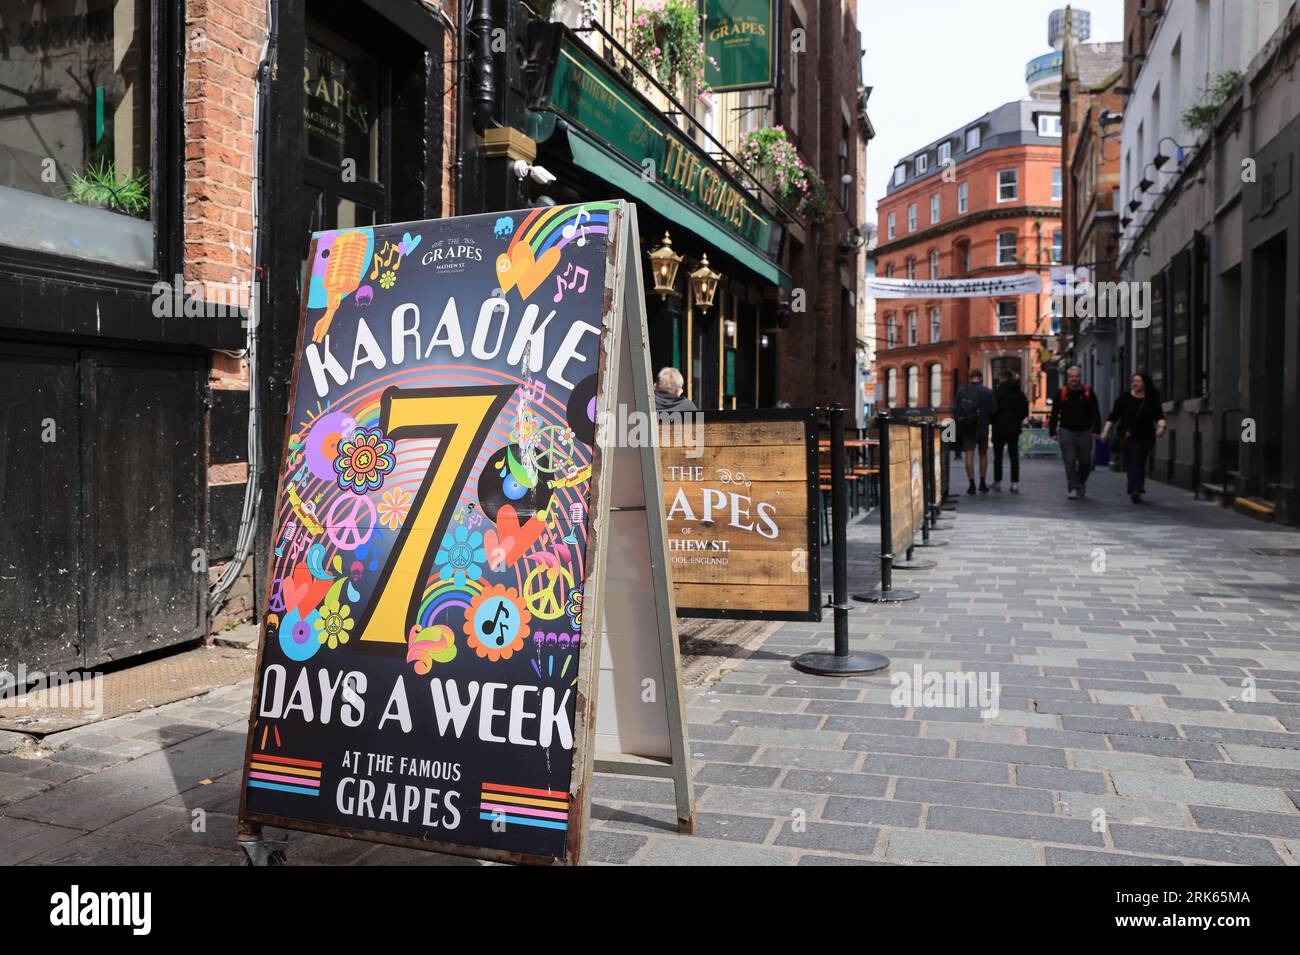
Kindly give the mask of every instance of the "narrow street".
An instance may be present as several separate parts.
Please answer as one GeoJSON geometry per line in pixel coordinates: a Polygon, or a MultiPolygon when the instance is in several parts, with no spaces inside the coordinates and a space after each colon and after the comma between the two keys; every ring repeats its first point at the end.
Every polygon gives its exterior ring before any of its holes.
{"type": "MultiPolygon", "coordinates": [[[[688,690],[690,737],[700,821],[695,836],[674,833],[671,783],[600,775],[595,789],[591,857],[600,863],[639,864],[1298,864],[1300,855],[1300,535],[1196,501],[1187,492],[1152,482],[1146,506],[1129,504],[1120,474],[1097,473],[1086,501],[1067,501],[1058,461],[1028,461],[1020,494],[963,495],[932,570],[896,574],[895,586],[919,590],[920,600],[891,606],[861,605],[850,615],[854,646],[886,653],[893,667],[870,677],[836,680],[797,673],[789,660],[803,650],[830,647],[830,622],[784,625],[748,656],[728,661],[715,685],[688,690]],[[977,707],[894,706],[890,676],[916,667],[996,676],[1000,687],[997,716],[983,720],[977,707]]],[[[234,837],[249,691],[248,681],[194,698],[49,736],[37,748],[17,733],[0,738],[0,864],[241,864],[234,837]]],[[[290,837],[289,864],[368,864],[436,861],[426,854],[314,835],[290,837]]],[[[878,551],[875,518],[869,516],[851,526],[851,564],[868,565],[878,551]]]]}

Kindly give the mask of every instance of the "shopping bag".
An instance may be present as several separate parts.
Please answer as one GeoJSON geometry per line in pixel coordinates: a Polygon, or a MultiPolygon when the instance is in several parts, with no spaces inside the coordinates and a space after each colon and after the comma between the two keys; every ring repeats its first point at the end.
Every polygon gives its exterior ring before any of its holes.
{"type": "Polygon", "coordinates": [[[1098,468],[1109,466],[1111,454],[1110,451],[1110,445],[1099,438],[1094,440],[1094,466],[1098,468]]]}

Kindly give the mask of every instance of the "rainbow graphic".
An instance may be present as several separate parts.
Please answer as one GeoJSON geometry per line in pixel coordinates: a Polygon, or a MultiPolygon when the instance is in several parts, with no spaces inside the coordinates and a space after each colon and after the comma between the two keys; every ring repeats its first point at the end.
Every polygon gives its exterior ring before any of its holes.
{"type": "Polygon", "coordinates": [[[568,792],[564,792],[484,782],[481,788],[480,819],[491,822],[501,820],[507,824],[522,825],[561,830],[567,829],[569,798],[568,792]]]}
{"type": "Polygon", "coordinates": [[[584,235],[608,234],[609,211],[617,205],[611,201],[533,209],[515,231],[506,252],[510,252],[521,241],[530,245],[537,260],[552,246],[562,249],[570,243],[582,239],[584,235]]]}
{"type": "Polygon", "coordinates": [[[247,784],[251,788],[259,788],[299,795],[319,796],[323,762],[259,753],[253,753],[247,784]]]}
{"type": "Polygon", "coordinates": [[[420,602],[418,619],[422,627],[431,626],[438,613],[451,606],[460,607],[463,611],[468,612],[472,598],[482,592],[483,586],[482,581],[466,580],[462,586],[457,586],[454,580],[444,581],[435,573],[428,581],[420,602]]]}

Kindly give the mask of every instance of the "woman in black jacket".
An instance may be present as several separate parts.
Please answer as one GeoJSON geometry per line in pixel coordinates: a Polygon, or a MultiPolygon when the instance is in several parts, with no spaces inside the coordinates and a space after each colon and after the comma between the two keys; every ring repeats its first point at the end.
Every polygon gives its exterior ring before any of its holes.
{"type": "Polygon", "coordinates": [[[1122,451],[1125,457],[1128,492],[1133,503],[1141,503],[1145,488],[1146,465],[1157,438],[1164,434],[1166,425],[1161,398],[1145,372],[1136,372],[1131,379],[1131,389],[1117,398],[1103,431],[1102,440],[1108,441],[1114,427],[1113,451],[1122,451]]]}

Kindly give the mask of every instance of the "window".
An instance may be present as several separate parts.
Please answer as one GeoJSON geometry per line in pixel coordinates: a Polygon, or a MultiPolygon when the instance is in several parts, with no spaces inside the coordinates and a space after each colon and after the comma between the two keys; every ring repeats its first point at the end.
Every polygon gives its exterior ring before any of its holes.
{"type": "MultiPolygon", "coordinates": [[[[791,94],[788,100],[789,104],[789,127],[792,132],[798,133],[800,121],[799,112],[799,99],[801,62],[803,58],[796,48],[791,43],[789,71],[788,73],[791,87],[791,94]]],[[[791,10],[791,16],[792,20],[791,25],[793,29],[802,32],[802,23],[797,15],[791,10]]]]}
{"type": "Polygon", "coordinates": [[[977,125],[966,130],[965,137],[965,151],[969,153],[979,149],[981,142],[980,130],[977,125]]]}
{"type": "Polygon", "coordinates": [[[998,334],[1015,334],[1018,329],[1018,305],[1015,300],[1001,301],[996,303],[998,326],[998,334]]]}
{"type": "Polygon", "coordinates": [[[886,320],[887,348],[893,348],[897,346],[897,339],[898,331],[895,313],[887,313],[886,320]]]}
{"type": "Polygon", "coordinates": [[[916,277],[915,272],[915,257],[909,257],[906,261],[907,276],[908,280],[915,280],[916,277]]]}
{"type": "Polygon", "coordinates": [[[930,223],[935,224],[939,222],[940,218],[940,195],[936,193],[931,197],[930,204],[930,223]]]}
{"type": "Polygon", "coordinates": [[[907,310],[906,315],[908,334],[908,346],[914,346],[918,344],[917,325],[917,314],[915,310],[907,310]]]}
{"type": "Polygon", "coordinates": [[[915,174],[918,176],[927,171],[928,165],[928,158],[927,154],[923,153],[915,157],[915,174]]]}
{"type": "Polygon", "coordinates": [[[919,402],[919,367],[914,365],[907,368],[907,403],[908,407],[913,408],[917,407],[919,402]]]}
{"type": "Polygon", "coordinates": [[[1014,231],[1000,232],[997,237],[997,265],[1017,265],[1017,235],[1014,231]]]}
{"type": "Polygon", "coordinates": [[[886,265],[886,278],[893,279],[895,272],[895,267],[892,262],[886,265]]]}
{"type": "Polygon", "coordinates": [[[1040,114],[1038,117],[1038,131],[1040,136],[1060,138],[1062,134],[1061,119],[1060,114],[1040,114]]]}
{"type": "Polygon", "coordinates": [[[938,145],[937,150],[937,158],[938,164],[942,165],[948,162],[951,157],[951,142],[945,142],[938,145]]]}
{"type": "Polygon", "coordinates": [[[930,343],[938,343],[941,339],[941,309],[933,306],[930,310],[930,343]]]}
{"type": "Polygon", "coordinates": [[[1062,261],[1063,251],[1063,234],[1061,230],[1054,230],[1052,236],[1052,262],[1059,265],[1062,261]]]}
{"type": "Polygon", "coordinates": [[[149,0],[120,0],[116,2],[16,4],[0,1],[3,40],[0,44],[0,209],[0,243],[139,269],[155,267],[154,202],[151,175],[155,139],[153,89],[154,24],[149,0]]]}
{"type": "Polygon", "coordinates": [[[998,202],[1013,201],[1018,198],[1018,170],[1012,169],[999,171],[998,176],[998,202]]]}
{"type": "Polygon", "coordinates": [[[1051,199],[1059,202],[1063,198],[1062,183],[1062,169],[1056,166],[1052,171],[1052,186],[1051,199]]]}
{"type": "Polygon", "coordinates": [[[908,226],[909,232],[915,231],[917,227],[917,203],[911,203],[908,207],[908,226]]]}
{"type": "Polygon", "coordinates": [[[887,238],[891,240],[896,237],[896,214],[892,212],[887,215],[887,238]]]}
{"type": "Polygon", "coordinates": [[[894,169],[893,183],[897,186],[903,184],[906,179],[906,164],[901,164],[894,169]]]}
{"type": "Polygon", "coordinates": [[[929,406],[933,408],[939,408],[942,404],[943,381],[942,364],[934,363],[929,366],[929,406]]]}
{"type": "Polygon", "coordinates": [[[887,384],[887,406],[891,408],[895,406],[897,401],[898,381],[898,370],[895,368],[889,368],[886,376],[887,384]]]}
{"type": "Polygon", "coordinates": [[[958,214],[964,214],[969,210],[968,202],[969,196],[968,187],[968,183],[962,181],[958,186],[957,210],[958,214]]]}
{"type": "Polygon", "coordinates": [[[939,278],[939,253],[937,249],[932,249],[929,254],[929,279],[934,280],[939,278]]]}

